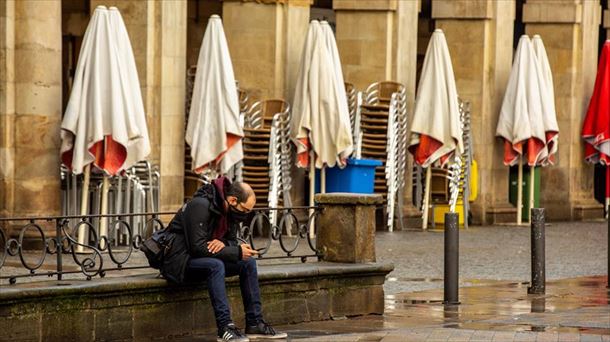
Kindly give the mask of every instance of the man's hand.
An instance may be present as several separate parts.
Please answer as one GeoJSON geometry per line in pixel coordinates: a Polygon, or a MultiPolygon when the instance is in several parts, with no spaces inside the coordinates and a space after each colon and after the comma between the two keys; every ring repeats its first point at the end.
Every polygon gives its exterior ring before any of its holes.
{"type": "Polygon", "coordinates": [[[259,254],[259,252],[254,249],[248,244],[242,244],[240,245],[242,252],[242,259],[245,260],[249,259],[249,258],[259,254]]]}
{"type": "Polygon", "coordinates": [[[215,240],[209,241],[207,243],[207,247],[209,252],[215,254],[221,251],[225,246],[225,244],[221,241],[217,239],[213,239],[215,240]]]}

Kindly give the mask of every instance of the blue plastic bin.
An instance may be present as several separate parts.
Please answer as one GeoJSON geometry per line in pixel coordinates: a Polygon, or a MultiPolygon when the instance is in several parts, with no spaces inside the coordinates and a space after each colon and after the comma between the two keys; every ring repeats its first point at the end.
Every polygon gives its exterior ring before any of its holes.
{"type": "MultiPolygon", "coordinates": [[[[331,193],[342,192],[351,193],[372,194],[374,191],[375,168],[382,165],[382,161],[367,159],[354,159],[348,158],[346,167],[341,169],[337,166],[326,169],[326,192],[331,193]]],[[[319,192],[319,178],[320,180],[319,170],[316,170],[316,192],[319,192]]]]}

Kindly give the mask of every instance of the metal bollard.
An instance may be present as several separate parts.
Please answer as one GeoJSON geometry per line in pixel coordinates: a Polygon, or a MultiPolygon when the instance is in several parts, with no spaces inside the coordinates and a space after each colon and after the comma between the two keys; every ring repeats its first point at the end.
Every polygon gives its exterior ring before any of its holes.
{"type": "Polygon", "coordinates": [[[545,213],[544,208],[532,208],[530,213],[531,217],[531,286],[527,288],[529,294],[545,294],[545,213]]]}
{"type": "Polygon", "coordinates": [[[445,213],[444,234],[444,304],[459,304],[458,296],[459,282],[459,240],[458,213],[445,213]]]}

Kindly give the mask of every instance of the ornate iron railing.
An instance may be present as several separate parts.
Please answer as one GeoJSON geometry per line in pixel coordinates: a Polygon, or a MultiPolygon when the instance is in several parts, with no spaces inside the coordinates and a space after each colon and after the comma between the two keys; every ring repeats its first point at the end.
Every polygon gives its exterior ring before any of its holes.
{"type": "MultiPolygon", "coordinates": [[[[150,268],[139,248],[143,240],[157,230],[166,228],[160,216],[172,216],[175,212],[153,212],[151,213],[98,215],[0,218],[0,283],[8,279],[10,284],[15,284],[18,279],[40,276],[54,277],[58,280],[69,274],[82,274],[89,280],[96,276],[103,277],[110,271],[120,271],[150,268]],[[104,220],[109,232],[107,236],[98,236],[99,226],[104,220]],[[86,243],[79,243],[79,234],[87,234],[86,243]],[[36,246],[31,249],[25,249],[28,243],[36,246]],[[17,233],[9,235],[9,231],[17,233]]],[[[293,207],[289,208],[257,208],[253,210],[253,216],[249,225],[243,226],[238,234],[240,240],[246,242],[259,251],[259,260],[291,258],[300,258],[303,263],[309,258],[322,256],[315,247],[315,235],[311,236],[306,232],[315,231],[315,219],[322,209],[318,207],[293,207]],[[271,224],[270,211],[280,211],[279,224],[271,224]]]]}

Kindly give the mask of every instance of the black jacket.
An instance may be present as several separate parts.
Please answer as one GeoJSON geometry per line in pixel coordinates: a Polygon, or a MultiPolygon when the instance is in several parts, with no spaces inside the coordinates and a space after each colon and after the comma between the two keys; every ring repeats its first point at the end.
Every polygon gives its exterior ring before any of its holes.
{"type": "Polygon", "coordinates": [[[177,235],[165,259],[161,271],[162,275],[167,279],[173,282],[180,283],[184,282],[187,263],[190,258],[213,257],[229,262],[237,262],[242,258],[241,251],[237,238],[238,225],[229,221],[228,231],[221,240],[224,242],[225,246],[221,251],[215,254],[210,253],[207,248],[207,242],[213,240],[213,232],[217,228],[219,216],[223,214],[224,200],[211,183],[201,187],[195,194],[192,200],[183,205],[171,221],[168,228],[177,235]]]}

